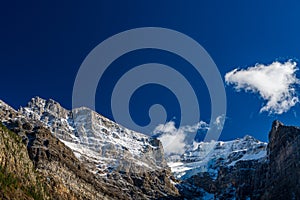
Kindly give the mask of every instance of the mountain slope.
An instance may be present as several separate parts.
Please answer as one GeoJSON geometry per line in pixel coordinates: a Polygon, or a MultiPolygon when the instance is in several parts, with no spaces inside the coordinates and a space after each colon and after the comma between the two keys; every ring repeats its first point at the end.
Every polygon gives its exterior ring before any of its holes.
{"type": "Polygon", "coordinates": [[[39,181],[38,173],[35,172],[33,165],[26,151],[26,146],[22,142],[20,137],[14,133],[10,131],[4,126],[1,123],[0,128],[0,187],[0,199],[43,199],[46,195],[45,191],[39,181]]]}

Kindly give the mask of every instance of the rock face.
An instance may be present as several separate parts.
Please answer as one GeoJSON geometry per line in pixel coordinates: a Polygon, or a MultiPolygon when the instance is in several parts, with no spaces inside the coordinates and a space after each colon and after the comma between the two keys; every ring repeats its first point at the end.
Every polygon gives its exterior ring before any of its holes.
{"type": "Polygon", "coordinates": [[[284,126],[280,121],[275,121],[269,134],[268,155],[269,162],[267,174],[266,179],[266,189],[264,195],[266,199],[300,199],[300,130],[298,127],[284,126]]]}

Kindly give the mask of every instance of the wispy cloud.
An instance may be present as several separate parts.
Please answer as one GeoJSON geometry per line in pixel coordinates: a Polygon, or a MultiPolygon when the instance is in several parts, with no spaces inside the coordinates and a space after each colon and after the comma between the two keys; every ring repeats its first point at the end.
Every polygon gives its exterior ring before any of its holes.
{"type": "Polygon", "coordinates": [[[247,92],[258,93],[267,103],[260,109],[260,113],[265,111],[271,114],[281,114],[288,111],[292,107],[296,105],[299,101],[295,88],[300,82],[296,76],[296,71],[298,70],[296,62],[288,61],[284,63],[274,62],[269,65],[258,64],[254,66],[250,67],[246,69],[235,69],[229,72],[225,76],[225,80],[227,84],[232,84],[237,91],[243,90],[247,92]]]}

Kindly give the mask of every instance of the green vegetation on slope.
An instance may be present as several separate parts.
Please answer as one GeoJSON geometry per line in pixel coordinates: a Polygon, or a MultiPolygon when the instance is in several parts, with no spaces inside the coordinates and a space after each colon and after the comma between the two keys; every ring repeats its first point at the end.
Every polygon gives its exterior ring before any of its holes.
{"type": "Polygon", "coordinates": [[[29,158],[27,152],[25,145],[21,142],[21,138],[15,133],[9,130],[0,122],[0,199],[25,199],[23,200],[31,199],[38,200],[43,199],[43,189],[41,185],[38,180],[37,175],[29,158]]]}

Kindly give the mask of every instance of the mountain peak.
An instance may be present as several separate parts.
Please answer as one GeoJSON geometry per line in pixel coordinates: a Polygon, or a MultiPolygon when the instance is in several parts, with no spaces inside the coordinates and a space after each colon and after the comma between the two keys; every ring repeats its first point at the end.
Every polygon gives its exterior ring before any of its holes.
{"type": "Polygon", "coordinates": [[[54,118],[65,118],[69,115],[69,111],[63,108],[59,103],[52,99],[50,99],[46,100],[37,96],[36,96],[29,101],[25,107],[20,107],[19,112],[19,113],[35,120],[39,120],[46,117],[49,119],[54,118]]]}
{"type": "Polygon", "coordinates": [[[0,108],[3,108],[12,110],[16,112],[17,111],[2,100],[0,98],[0,108]]]}
{"type": "Polygon", "coordinates": [[[284,124],[278,120],[274,120],[276,121],[273,121],[272,126],[272,130],[277,130],[280,126],[284,126],[284,124]]]}
{"type": "Polygon", "coordinates": [[[38,103],[38,102],[42,103],[46,101],[46,100],[38,96],[36,96],[32,98],[31,99],[28,103],[38,103]]]}
{"type": "Polygon", "coordinates": [[[26,107],[31,107],[29,108],[36,107],[45,107],[45,105],[57,105],[61,107],[61,105],[56,101],[52,99],[49,99],[47,100],[37,96],[34,97],[28,102],[26,107]]]}

